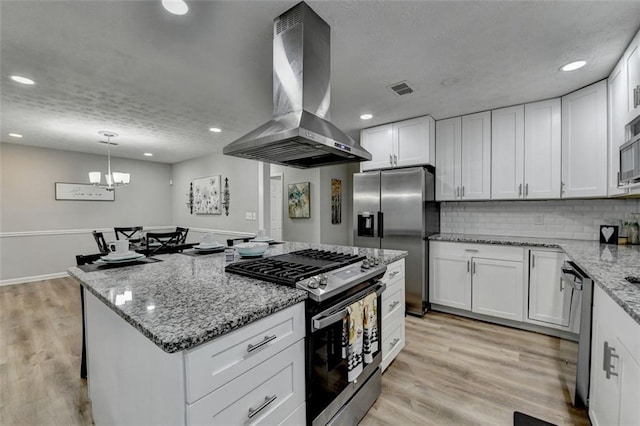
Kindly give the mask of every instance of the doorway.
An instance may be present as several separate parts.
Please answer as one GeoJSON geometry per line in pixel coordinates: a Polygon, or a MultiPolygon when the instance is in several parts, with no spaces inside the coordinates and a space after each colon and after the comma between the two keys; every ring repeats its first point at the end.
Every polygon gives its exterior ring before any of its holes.
{"type": "Polygon", "coordinates": [[[270,237],[278,241],[282,241],[283,221],[283,173],[275,173],[270,176],[270,194],[271,198],[270,207],[270,215],[271,219],[270,232],[270,237]]]}

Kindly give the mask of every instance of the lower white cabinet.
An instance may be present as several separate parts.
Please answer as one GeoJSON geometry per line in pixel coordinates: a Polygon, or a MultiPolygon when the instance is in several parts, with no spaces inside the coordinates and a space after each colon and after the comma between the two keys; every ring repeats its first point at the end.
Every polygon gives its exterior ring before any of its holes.
{"type": "Polygon", "coordinates": [[[472,260],[472,312],[517,321],[523,321],[523,262],[496,259],[474,258],[472,260]]]}
{"type": "Polygon", "coordinates": [[[430,303],[474,312],[475,313],[519,321],[523,321],[523,248],[491,245],[444,242],[431,242],[430,251],[430,303]]]}
{"type": "Polygon", "coordinates": [[[589,401],[589,415],[593,424],[597,426],[637,425],[640,418],[640,326],[596,284],[594,288],[592,338],[591,349],[592,353],[589,401]]]}
{"type": "Polygon", "coordinates": [[[167,354],[90,293],[84,291],[87,336],[88,390],[95,424],[104,424],[304,424],[306,419],[305,392],[304,302],[289,307],[188,351],[167,354]]]}
{"type": "Polygon", "coordinates": [[[529,260],[528,310],[525,320],[526,322],[576,333],[579,333],[579,321],[581,297],[581,292],[575,291],[560,278],[560,271],[565,259],[564,251],[535,249],[528,250],[529,260]]]}
{"type": "Polygon", "coordinates": [[[388,265],[387,271],[381,280],[386,283],[387,287],[382,296],[382,305],[379,310],[382,324],[382,339],[381,343],[382,359],[382,371],[384,371],[395,358],[405,345],[405,259],[401,259],[388,265]]]}

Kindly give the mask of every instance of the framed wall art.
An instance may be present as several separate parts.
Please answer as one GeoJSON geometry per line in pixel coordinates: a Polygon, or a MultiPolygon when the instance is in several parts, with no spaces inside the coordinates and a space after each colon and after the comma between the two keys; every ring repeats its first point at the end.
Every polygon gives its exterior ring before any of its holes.
{"type": "Polygon", "coordinates": [[[331,179],[331,224],[340,224],[341,222],[342,193],[342,181],[339,179],[331,179]]]}
{"type": "Polygon", "coordinates": [[[115,191],[108,191],[103,188],[97,187],[91,184],[56,182],[55,185],[55,200],[88,201],[115,201],[115,191]]]}
{"type": "Polygon", "coordinates": [[[221,175],[213,176],[194,179],[193,184],[193,210],[195,214],[209,214],[218,215],[222,214],[221,185],[221,175]]]}
{"type": "Polygon", "coordinates": [[[303,182],[301,183],[288,184],[288,202],[289,218],[310,218],[310,182],[303,182]]]}

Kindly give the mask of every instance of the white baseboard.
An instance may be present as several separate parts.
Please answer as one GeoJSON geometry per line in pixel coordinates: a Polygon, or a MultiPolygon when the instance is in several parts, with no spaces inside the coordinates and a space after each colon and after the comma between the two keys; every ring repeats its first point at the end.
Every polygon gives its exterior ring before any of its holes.
{"type": "Polygon", "coordinates": [[[60,273],[55,273],[35,276],[23,277],[1,280],[0,281],[0,286],[19,284],[32,282],[53,279],[67,277],[69,273],[65,272],[58,272],[60,273]]]}

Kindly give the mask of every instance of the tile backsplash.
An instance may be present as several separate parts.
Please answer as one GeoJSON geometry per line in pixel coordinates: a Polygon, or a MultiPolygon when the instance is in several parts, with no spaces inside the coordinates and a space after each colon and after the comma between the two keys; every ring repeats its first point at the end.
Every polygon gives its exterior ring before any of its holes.
{"type": "Polygon", "coordinates": [[[629,219],[629,213],[640,213],[640,199],[598,199],[595,200],[512,201],[452,202],[441,202],[441,233],[458,233],[542,237],[595,240],[599,239],[599,226],[606,223],[604,219],[629,219]]]}

